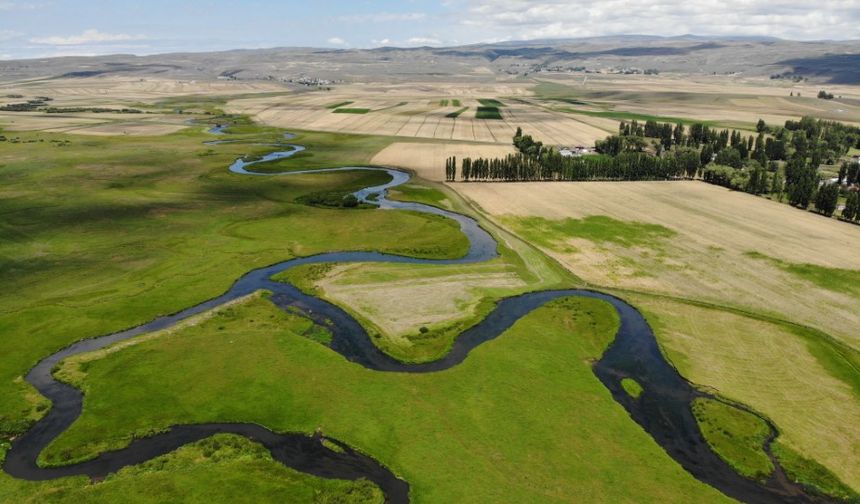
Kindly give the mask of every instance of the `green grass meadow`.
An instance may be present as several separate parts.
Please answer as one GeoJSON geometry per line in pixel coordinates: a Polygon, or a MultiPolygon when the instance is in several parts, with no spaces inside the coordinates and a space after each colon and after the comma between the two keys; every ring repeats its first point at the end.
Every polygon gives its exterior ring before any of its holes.
{"type": "MultiPolygon", "coordinates": [[[[477,348],[463,364],[444,372],[420,375],[374,372],[353,364],[303,335],[307,322],[277,309],[262,297],[221,310],[215,317],[86,362],[85,372],[63,372],[86,392],[85,411],[80,420],[48,449],[47,462],[74,460],[126,444],[132,436],[149,433],[173,424],[223,420],[255,422],[280,431],[323,432],[374,456],[411,483],[413,502],[549,502],[594,501],[727,502],[720,493],[696,481],[680,467],[627,415],[593,374],[590,365],[612,340],[619,321],[612,308],[600,300],[562,299],[527,316],[494,341],[477,348]]],[[[74,360],[66,365],[73,370],[79,366],[74,360]]]]}

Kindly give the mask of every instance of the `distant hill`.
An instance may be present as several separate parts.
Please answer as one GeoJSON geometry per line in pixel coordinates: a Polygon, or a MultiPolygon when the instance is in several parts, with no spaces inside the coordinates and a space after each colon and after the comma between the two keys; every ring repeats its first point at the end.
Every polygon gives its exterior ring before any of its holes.
{"type": "Polygon", "coordinates": [[[452,47],[438,47],[354,49],[281,48],[199,53],[176,53],[148,56],[121,55],[21,60],[0,62],[0,79],[5,81],[41,77],[83,77],[103,75],[131,75],[207,79],[219,78],[295,80],[301,77],[335,80],[362,80],[379,79],[402,80],[419,78],[481,80],[493,75],[502,76],[522,75],[542,71],[649,71],[686,74],[734,74],[808,80],[825,83],[860,84],[860,41],[830,41],[802,42],[763,37],[703,37],[692,35],[669,37],[629,35],[573,39],[520,41],[452,47]]]}

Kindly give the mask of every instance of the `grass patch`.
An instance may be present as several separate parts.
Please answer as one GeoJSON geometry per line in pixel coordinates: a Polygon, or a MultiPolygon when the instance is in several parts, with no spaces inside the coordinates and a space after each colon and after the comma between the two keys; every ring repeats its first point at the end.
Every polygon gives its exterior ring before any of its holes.
{"type": "Polygon", "coordinates": [[[502,220],[519,234],[533,243],[555,250],[570,248],[565,242],[571,238],[581,238],[597,243],[610,243],[628,247],[638,247],[659,249],[665,240],[673,237],[677,234],[672,230],[661,225],[636,222],[628,222],[617,220],[607,216],[596,215],[577,219],[572,218],[553,220],[540,217],[506,217],[502,220]]]}
{"type": "Polygon", "coordinates": [[[326,108],[331,109],[337,109],[351,104],[355,102],[352,101],[343,101],[328,105],[327,104],[326,108]]]}
{"type": "Polygon", "coordinates": [[[478,99],[478,101],[482,106],[487,107],[493,107],[497,108],[499,107],[503,107],[504,105],[503,103],[496,99],[478,99]]]}
{"type": "Polygon", "coordinates": [[[621,384],[627,394],[633,398],[637,400],[644,390],[642,386],[634,379],[630,378],[625,378],[621,380],[621,384]]]}
{"type": "Polygon", "coordinates": [[[475,118],[480,119],[485,119],[498,120],[502,119],[501,113],[498,107],[479,106],[476,111],[475,118]]]}
{"type": "Polygon", "coordinates": [[[826,495],[832,496],[847,502],[855,503],[860,502],[860,494],[846,485],[828,469],[815,461],[804,457],[784,444],[777,441],[772,446],[772,451],[790,479],[826,495]]]}
{"type": "Polygon", "coordinates": [[[476,350],[463,364],[440,374],[371,373],[291,331],[294,317],[275,308],[264,299],[256,298],[237,308],[232,322],[209,321],[126,348],[90,365],[84,382],[88,397],[82,418],[50,447],[50,457],[67,452],[74,458],[127,443],[130,435],[174,424],[227,419],[260,423],[279,431],[312,432],[320,428],[324,434],[342,440],[375,457],[409,481],[416,502],[480,502],[663,501],[729,502],[718,492],[698,482],[668,457],[613,399],[593,373],[588,363],[601,355],[613,337],[619,322],[611,306],[593,299],[562,299],[527,316],[496,340],[476,350]],[[468,472],[472,476],[467,489],[458,476],[468,472]],[[558,432],[580,432],[588,435],[558,436],[558,432]],[[541,344],[535,344],[534,335],[540,334],[541,344]]]}
{"type": "Polygon", "coordinates": [[[389,191],[388,198],[392,200],[401,201],[408,201],[421,203],[442,208],[448,208],[449,201],[446,195],[437,189],[423,185],[407,183],[389,191]]]}
{"type": "Polygon", "coordinates": [[[470,107],[463,107],[455,111],[449,113],[444,117],[451,118],[456,118],[458,117],[470,107]]]}
{"type": "Polygon", "coordinates": [[[447,107],[449,104],[449,100],[447,99],[443,99],[439,100],[439,106],[442,107],[447,107]]]}
{"type": "Polygon", "coordinates": [[[451,101],[451,105],[456,107],[460,107],[461,105],[461,101],[458,99],[452,99],[451,101]]]}
{"type": "Polygon", "coordinates": [[[766,261],[800,279],[804,280],[822,288],[836,292],[846,293],[856,296],[860,296],[860,270],[855,270],[825,267],[812,264],[793,263],[785,261],[754,251],[748,251],[743,254],[751,258],[766,261]]]}
{"type": "MultiPolygon", "coordinates": [[[[264,447],[239,436],[220,434],[182,447],[175,451],[135,466],[127,467],[99,482],[91,483],[83,477],[69,478],[46,482],[32,482],[15,480],[4,474],[0,475],[0,494],[4,501],[24,504],[93,502],[106,503],[133,502],[137,503],[188,502],[201,504],[215,502],[302,502],[358,504],[382,503],[384,499],[381,491],[373,484],[365,480],[349,481],[318,478],[292,470],[275,461],[264,447]]],[[[0,460],[4,455],[0,447],[0,460]]]]}
{"type": "MultiPolygon", "coordinates": [[[[345,166],[367,166],[375,154],[392,143],[393,138],[368,135],[359,135],[319,132],[293,132],[298,135],[291,141],[305,146],[306,150],[280,160],[254,165],[252,170],[266,173],[345,166]]],[[[388,177],[379,172],[372,177],[388,177]]],[[[268,151],[274,150],[270,147],[268,151]]]]}
{"type": "Polygon", "coordinates": [[[698,398],[691,404],[694,415],[706,441],[717,454],[742,475],[760,481],[766,481],[775,468],[763,448],[764,444],[770,434],[769,426],[761,419],[750,413],[734,407],[721,401],[707,398],[698,398]]]}
{"type": "Polygon", "coordinates": [[[371,111],[367,108],[338,108],[333,110],[333,113],[350,114],[365,114],[371,111]]]}

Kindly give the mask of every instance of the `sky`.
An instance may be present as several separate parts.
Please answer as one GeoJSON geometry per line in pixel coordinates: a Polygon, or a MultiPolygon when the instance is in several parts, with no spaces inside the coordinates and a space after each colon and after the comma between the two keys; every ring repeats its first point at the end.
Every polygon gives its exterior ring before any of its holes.
{"type": "Polygon", "coordinates": [[[217,0],[111,0],[47,1],[0,0],[0,59],[40,58],[53,56],[128,53],[142,55],[169,52],[208,51],[244,48],[290,47],[369,48],[383,46],[449,46],[485,42],[630,34],[674,36],[688,34],[707,36],[769,36],[797,40],[835,40],[860,39],[860,0],[780,0],[768,1],[746,0],[588,0],[531,1],[527,0],[416,0],[384,1],[342,0],[265,1],[217,0]]]}

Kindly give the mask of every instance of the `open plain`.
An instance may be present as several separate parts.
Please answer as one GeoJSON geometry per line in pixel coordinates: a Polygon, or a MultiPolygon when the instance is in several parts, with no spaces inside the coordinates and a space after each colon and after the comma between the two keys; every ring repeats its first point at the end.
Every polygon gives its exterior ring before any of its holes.
{"type": "Polygon", "coordinates": [[[788,265],[811,265],[836,278],[842,273],[860,270],[860,236],[850,224],[828,221],[778,203],[697,182],[455,184],[455,189],[477,204],[482,210],[536,244],[592,285],[640,290],[707,301],[774,314],[785,319],[817,327],[853,346],[860,344],[860,316],[856,309],[859,292],[838,282],[827,284],[791,271],[788,265]],[[658,226],[661,231],[640,241],[626,239],[623,223],[636,228],[640,223],[658,226]],[[577,227],[596,217],[606,217],[606,235],[591,235],[587,226],[577,227]]]}
{"type": "MultiPolygon", "coordinates": [[[[851,45],[721,40],[598,40],[547,48],[537,43],[366,50],[267,50],[143,57],[111,56],[0,64],[0,243],[0,457],[0,502],[313,502],[317,503],[444,502],[858,502],[860,487],[860,227],[844,217],[850,189],[836,199],[843,218],[830,218],[765,197],[706,183],[697,171],[688,180],[559,182],[466,182],[445,172],[449,158],[495,159],[524,152],[513,138],[518,128],[543,144],[531,161],[541,162],[541,149],[595,145],[633,120],[728,129],[775,139],[782,124],[808,116],[852,126],[860,124],[860,87],[829,61],[851,45]],[[788,59],[762,59],[775,51],[805,62],[786,69],[788,59]],[[740,50],[751,58],[743,69],[734,68],[740,50]]],[[[859,151],[859,143],[821,171],[831,177],[859,151]]],[[[646,139],[636,155],[661,157],[656,137],[646,139]]],[[[785,176],[786,161],[765,167],[785,176]]],[[[612,160],[602,152],[586,159],[612,160]]]]}

